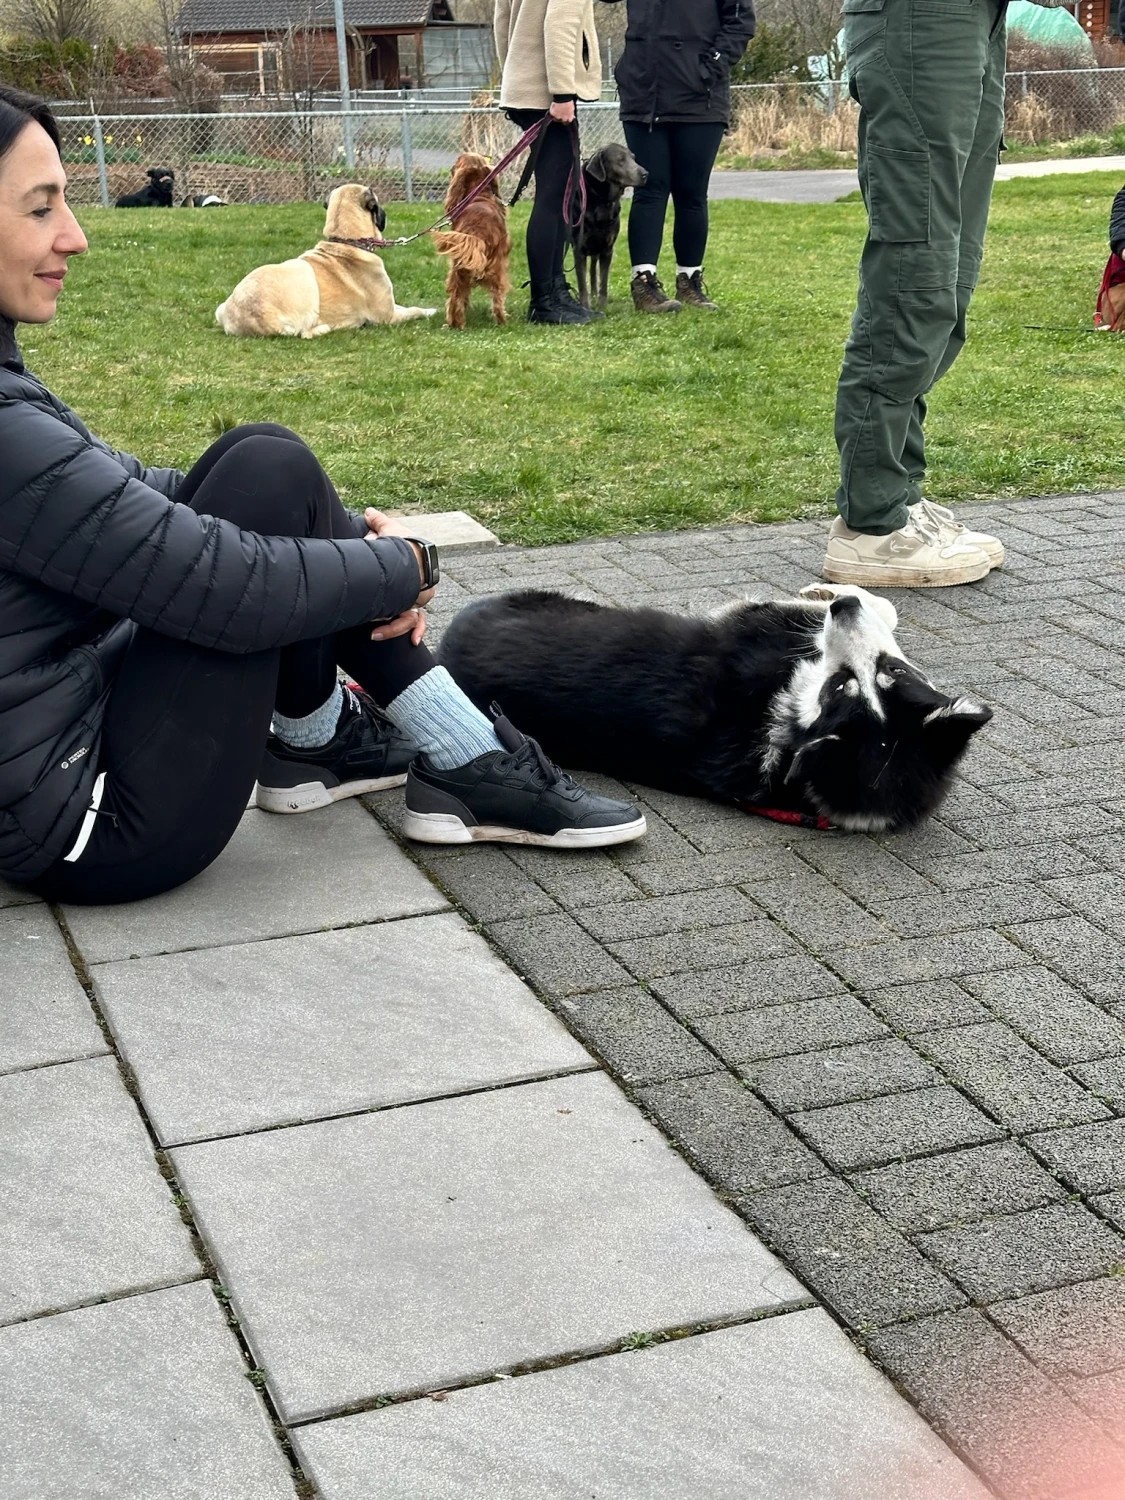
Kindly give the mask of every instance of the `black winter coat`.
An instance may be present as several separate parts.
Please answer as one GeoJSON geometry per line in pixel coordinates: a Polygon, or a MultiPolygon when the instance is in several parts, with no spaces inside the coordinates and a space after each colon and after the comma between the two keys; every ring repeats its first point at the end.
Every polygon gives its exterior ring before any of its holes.
{"type": "Polygon", "coordinates": [[[355,541],[309,540],[257,535],[173,502],[183,475],[172,469],[148,469],[93,437],[75,414],[24,369],[11,323],[0,318],[0,722],[0,875],[16,881],[33,879],[68,850],[90,799],[107,697],[136,626],[226,652],[250,653],[331,634],[375,617],[395,615],[411,605],[419,592],[418,566],[409,545],[395,538],[367,544],[359,517],[355,541]]]}
{"type": "MultiPolygon", "coordinates": [[[[1120,256],[1125,252],[1125,187],[1121,187],[1114,198],[1111,212],[1109,230],[1109,241],[1112,250],[1120,256]]],[[[1121,1],[1125,7],[1125,0],[1121,1]]]]}
{"type": "Polygon", "coordinates": [[[752,0],[627,0],[626,44],[615,70],[622,120],[649,123],[731,123],[730,73],[754,35],[756,22],[752,0]]]}

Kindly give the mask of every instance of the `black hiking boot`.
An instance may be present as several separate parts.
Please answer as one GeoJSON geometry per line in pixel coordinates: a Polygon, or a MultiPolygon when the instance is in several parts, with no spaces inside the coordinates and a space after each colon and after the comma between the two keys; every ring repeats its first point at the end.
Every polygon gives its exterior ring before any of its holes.
{"type": "Polygon", "coordinates": [[[527,319],[530,323],[583,325],[595,321],[596,315],[584,307],[576,300],[560,297],[557,283],[553,283],[544,291],[537,294],[533,291],[532,299],[528,310],[527,319]]]}
{"type": "Polygon", "coordinates": [[[268,738],[259,772],[256,799],[258,808],[277,813],[302,813],[320,808],[342,799],[401,785],[406,781],[409,765],[418,748],[384,717],[371,698],[355,683],[344,686],[344,702],[334,736],[326,745],[307,750],[293,748],[272,734],[268,738]]]}
{"type": "Polygon", "coordinates": [[[676,296],[682,305],[707,310],[719,310],[717,305],[708,297],[701,268],[690,275],[678,273],[676,283],[676,296]]]}
{"type": "Polygon", "coordinates": [[[632,277],[631,288],[635,311],[647,313],[678,313],[681,309],[681,303],[668,297],[660,281],[653,272],[638,272],[632,277]]]}
{"type": "Polygon", "coordinates": [[[535,740],[524,737],[494,708],[495,731],[505,749],[485,754],[454,770],[439,770],[420,755],[411,764],[406,785],[403,835],[417,841],[440,844],[464,844],[479,840],[563,848],[586,849],[628,842],[646,834],[646,819],[635,806],[595,795],[579,785],[547,758],[535,740]]]}

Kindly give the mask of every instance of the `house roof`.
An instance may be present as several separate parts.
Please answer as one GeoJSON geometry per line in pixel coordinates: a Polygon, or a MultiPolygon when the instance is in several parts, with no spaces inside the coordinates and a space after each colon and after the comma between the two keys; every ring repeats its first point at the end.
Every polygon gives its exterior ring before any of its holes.
{"type": "MultiPolygon", "coordinates": [[[[334,14],[332,0],[185,0],[176,17],[175,27],[179,34],[257,31],[280,32],[291,26],[307,26],[311,23],[332,27],[334,14]]],[[[427,25],[435,8],[433,0],[343,0],[345,25],[359,28],[390,27],[414,28],[427,25]]]]}

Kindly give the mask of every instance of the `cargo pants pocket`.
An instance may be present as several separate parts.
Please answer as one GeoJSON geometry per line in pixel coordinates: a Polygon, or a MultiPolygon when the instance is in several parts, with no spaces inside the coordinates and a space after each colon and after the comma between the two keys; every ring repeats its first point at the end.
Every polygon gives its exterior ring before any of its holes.
{"type": "Polygon", "coordinates": [[[869,139],[866,151],[865,171],[871,239],[877,242],[892,243],[926,242],[930,235],[930,203],[931,195],[929,151],[901,150],[872,144],[869,139]]]}

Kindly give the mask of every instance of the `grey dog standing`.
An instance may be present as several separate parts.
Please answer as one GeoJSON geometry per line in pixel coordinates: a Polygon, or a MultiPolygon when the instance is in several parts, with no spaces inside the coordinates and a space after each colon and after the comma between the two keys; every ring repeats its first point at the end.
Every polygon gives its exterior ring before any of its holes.
{"type": "Polygon", "coordinates": [[[611,143],[592,155],[583,167],[586,193],[586,211],[575,241],[575,272],[582,306],[591,307],[591,294],[596,295],[599,308],[604,310],[607,304],[610,267],[620,230],[622,197],[626,188],[643,186],[649,175],[637,162],[631,151],[621,144],[611,143]]]}

